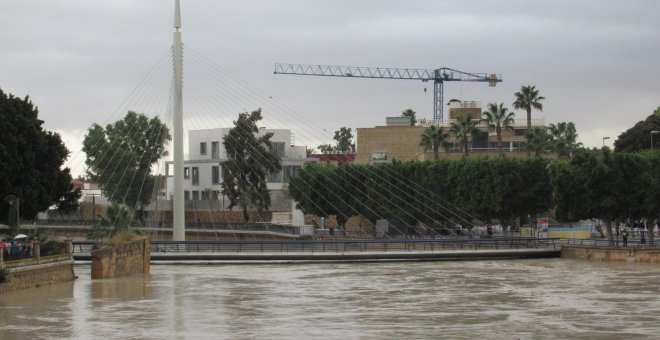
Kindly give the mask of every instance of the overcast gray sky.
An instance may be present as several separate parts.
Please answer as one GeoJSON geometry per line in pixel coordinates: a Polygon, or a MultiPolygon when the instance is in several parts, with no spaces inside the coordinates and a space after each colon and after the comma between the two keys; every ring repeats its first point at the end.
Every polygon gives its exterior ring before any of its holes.
{"type": "MultiPolygon", "coordinates": [[[[609,145],[623,131],[650,114],[660,103],[660,1],[248,1],[182,0],[183,32],[184,44],[331,132],[341,126],[368,127],[384,124],[386,116],[398,115],[405,108],[415,109],[420,117],[432,117],[432,85],[414,81],[354,79],[273,75],[273,62],[413,68],[449,67],[470,72],[500,73],[504,81],[495,88],[479,83],[446,83],[445,98],[504,102],[509,108],[520,85],[535,84],[546,98],[543,112],[532,114],[548,122],[575,121],[582,142],[589,146],[601,146],[603,136],[610,136],[609,145]]],[[[94,122],[103,123],[171,45],[173,0],[121,0],[105,1],[73,0],[1,0],[0,17],[4,29],[0,35],[0,89],[21,97],[29,94],[40,109],[46,128],[61,132],[70,145],[83,138],[84,130],[94,122]]]]}

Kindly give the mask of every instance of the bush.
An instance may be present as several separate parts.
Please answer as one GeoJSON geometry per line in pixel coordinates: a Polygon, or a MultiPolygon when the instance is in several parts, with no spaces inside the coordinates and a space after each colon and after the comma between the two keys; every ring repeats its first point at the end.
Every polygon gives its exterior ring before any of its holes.
{"type": "Polygon", "coordinates": [[[4,283],[8,281],[10,274],[8,270],[4,268],[0,268],[0,283],[4,283]]]}

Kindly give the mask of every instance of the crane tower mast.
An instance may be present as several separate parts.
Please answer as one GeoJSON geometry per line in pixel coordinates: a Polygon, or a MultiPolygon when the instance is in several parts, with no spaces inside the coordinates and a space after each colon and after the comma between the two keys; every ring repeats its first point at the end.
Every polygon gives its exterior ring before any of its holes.
{"type": "Polygon", "coordinates": [[[444,67],[436,69],[380,68],[382,67],[363,67],[319,65],[291,64],[276,63],[274,73],[279,74],[304,75],[339,77],[369,78],[388,79],[419,80],[424,82],[433,81],[434,85],[433,119],[443,121],[443,82],[452,81],[488,82],[491,87],[502,81],[501,75],[497,74],[477,73],[466,72],[444,67]]]}

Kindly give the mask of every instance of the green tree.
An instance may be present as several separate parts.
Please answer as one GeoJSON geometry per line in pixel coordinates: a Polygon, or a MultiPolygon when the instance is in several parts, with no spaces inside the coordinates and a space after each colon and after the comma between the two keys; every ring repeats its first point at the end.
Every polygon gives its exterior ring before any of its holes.
{"type": "Polygon", "coordinates": [[[459,139],[464,151],[464,154],[467,158],[469,155],[469,142],[470,138],[479,133],[479,129],[477,128],[478,120],[474,120],[469,114],[465,114],[458,117],[456,121],[452,122],[450,126],[450,130],[454,133],[457,139],[459,139]]]}
{"type": "Polygon", "coordinates": [[[660,134],[651,135],[651,131],[660,131],[660,106],[655,111],[644,120],[637,123],[631,128],[621,134],[614,143],[615,151],[620,152],[634,152],[652,148],[651,147],[651,141],[653,140],[655,150],[660,149],[660,134]]]}
{"type": "Polygon", "coordinates": [[[134,216],[129,208],[124,205],[115,203],[111,203],[108,207],[105,216],[99,216],[99,222],[87,235],[88,239],[98,240],[110,237],[115,235],[119,232],[125,230],[129,230],[134,216]]]}
{"type": "Polygon", "coordinates": [[[522,86],[519,92],[513,93],[516,98],[513,105],[515,109],[524,109],[527,114],[527,132],[528,134],[532,132],[531,119],[531,113],[532,109],[536,109],[542,112],[543,106],[542,102],[545,98],[539,95],[539,90],[535,86],[529,85],[527,86],[522,86]]]}
{"type": "Polygon", "coordinates": [[[221,162],[223,179],[221,185],[223,193],[230,200],[229,209],[237,206],[242,209],[244,221],[249,221],[248,209],[254,208],[260,213],[269,208],[270,204],[270,195],[266,181],[267,176],[281,170],[281,160],[276,154],[270,140],[274,133],[260,134],[256,123],[262,119],[261,109],[248,113],[240,113],[238,118],[234,123],[234,127],[222,138],[228,157],[227,161],[221,162]]]}
{"type": "Polygon", "coordinates": [[[531,132],[526,135],[527,141],[525,145],[529,154],[532,151],[534,151],[534,155],[537,157],[548,153],[552,146],[551,140],[551,136],[543,129],[539,127],[534,127],[531,132]]]}
{"type": "Polygon", "coordinates": [[[157,177],[151,174],[151,167],[167,154],[166,145],[171,138],[168,129],[157,116],[150,119],[145,115],[129,111],[124,118],[104,128],[94,123],[89,129],[83,143],[83,150],[87,155],[86,163],[88,167],[87,174],[91,180],[97,182],[105,195],[112,202],[124,204],[133,209],[141,209],[149,203],[156,184],[157,177]]]}
{"type": "Polygon", "coordinates": [[[339,130],[335,131],[334,138],[336,145],[335,150],[339,152],[355,152],[355,144],[353,140],[352,128],[342,127],[339,130]]]}
{"type": "Polygon", "coordinates": [[[515,114],[514,112],[508,112],[508,108],[504,107],[503,103],[498,104],[496,103],[488,103],[488,109],[482,113],[482,121],[488,124],[490,129],[495,129],[497,141],[498,152],[502,155],[502,129],[508,129],[513,131],[513,127],[515,114]]]}
{"type": "Polygon", "coordinates": [[[446,140],[448,139],[449,134],[444,131],[443,127],[432,125],[424,130],[424,132],[421,136],[421,140],[419,146],[423,147],[425,151],[429,149],[433,150],[434,159],[439,159],[439,147],[447,144],[446,140]]]}
{"type": "Polygon", "coordinates": [[[18,197],[20,217],[24,219],[33,219],[38,212],[47,210],[49,206],[67,199],[72,204],[77,204],[77,199],[72,194],[70,169],[62,167],[68,155],[68,151],[61,139],[59,134],[42,129],[43,122],[38,117],[38,110],[27,96],[23,99],[7,94],[0,89],[0,222],[9,223],[9,214],[14,212],[7,197],[11,195],[18,197]]]}
{"type": "Polygon", "coordinates": [[[556,124],[550,124],[549,128],[549,132],[553,149],[558,154],[559,158],[570,158],[572,154],[574,154],[576,150],[582,146],[582,143],[577,142],[578,135],[576,131],[575,124],[572,122],[560,122],[556,124]]]}
{"type": "Polygon", "coordinates": [[[68,183],[62,190],[67,190],[60,198],[56,203],[57,210],[62,218],[66,215],[76,212],[79,206],[79,202],[78,201],[82,195],[82,191],[78,188],[74,189],[72,184],[68,183]]]}
{"type": "Polygon", "coordinates": [[[416,123],[416,113],[414,110],[410,109],[407,109],[402,112],[402,116],[407,117],[411,117],[411,126],[414,126],[416,123]]]}
{"type": "Polygon", "coordinates": [[[320,152],[325,154],[334,153],[335,151],[335,147],[329,144],[322,144],[317,147],[320,152]]]}

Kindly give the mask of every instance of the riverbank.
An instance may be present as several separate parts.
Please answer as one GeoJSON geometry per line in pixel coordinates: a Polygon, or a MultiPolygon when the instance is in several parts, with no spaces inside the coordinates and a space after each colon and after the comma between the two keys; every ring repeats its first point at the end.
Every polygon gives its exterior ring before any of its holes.
{"type": "Polygon", "coordinates": [[[585,245],[563,245],[561,251],[561,257],[566,258],[588,260],[614,262],[631,262],[654,263],[660,263],[660,249],[656,248],[628,247],[591,246],[585,245]]]}

